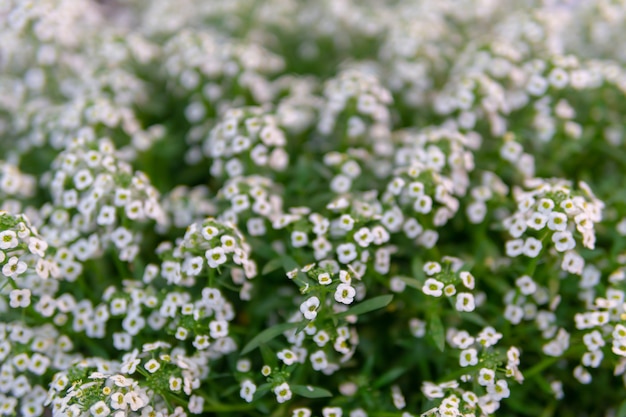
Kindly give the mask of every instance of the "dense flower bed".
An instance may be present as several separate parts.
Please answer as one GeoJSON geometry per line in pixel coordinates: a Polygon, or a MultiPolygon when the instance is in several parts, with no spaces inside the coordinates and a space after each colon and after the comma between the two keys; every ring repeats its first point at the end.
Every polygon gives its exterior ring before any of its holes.
{"type": "Polygon", "coordinates": [[[0,416],[317,416],[326,417],[493,416],[626,416],[626,138],[626,5],[625,1],[363,0],[173,0],[4,0],[0,8],[0,416]]]}

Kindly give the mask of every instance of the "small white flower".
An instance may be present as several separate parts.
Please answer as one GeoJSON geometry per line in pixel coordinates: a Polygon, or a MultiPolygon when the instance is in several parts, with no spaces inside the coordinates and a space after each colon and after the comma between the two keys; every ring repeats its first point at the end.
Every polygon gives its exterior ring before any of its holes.
{"type": "Polygon", "coordinates": [[[353,243],[345,243],[338,246],[336,250],[339,262],[344,263],[342,264],[347,264],[356,259],[357,255],[356,248],[353,243]]]}
{"type": "Polygon", "coordinates": [[[154,373],[159,370],[161,366],[159,362],[158,361],[154,359],[150,359],[149,361],[144,364],[144,367],[148,372],[153,373],[154,373]]]}
{"type": "Polygon", "coordinates": [[[224,250],[221,246],[216,248],[208,249],[205,254],[205,258],[207,259],[209,267],[212,268],[217,268],[226,262],[227,258],[224,252],[224,250]]]}
{"type": "Polygon", "coordinates": [[[560,252],[563,252],[571,250],[575,247],[576,244],[571,233],[567,231],[561,231],[555,232],[552,236],[552,241],[554,242],[556,250],[560,252]]]}
{"type": "Polygon", "coordinates": [[[3,266],[2,270],[2,274],[7,277],[16,277],[22,274],[26,271],[27,267],[26,263],[19,260],[17,256],[12,256],[7,263],[3,266]]]}
{"type": "Polygon", "coordinates": [[[354,235],[354,239],[359,246],[364,247],[368,247],[369,245],[373,240],[373,236],[371,232],[368,228],[364,227],[363,227],[357,231],[354,235]]]}
{"type": "Polygon", "coordinates": [[[459,273],[459,277],[460,277],[464,286],[469,289],[474,289],[475,285],[475,279],[471,273],[467,271],[463,271],[459,273]]]}
{"type": "Polygon", "coordinates": [[[209,241],[215,237],[219,234],[219,230],[215,227],[211,226],[206,226],[201,229],[201,233],[204,238],[208,241],[209,241]]]}
{"type": "Polygon", "coordinates": [[[325,272],[318,275],[318,282],[322,285],[329,285],[331,282],[332,284],[332,280],[329,273],[327,272],[325,272]]]}
{"type": "Polygon", "coordinates": [[[111,395],[110,399],[111,403],[111,407],[116,410],[125,410],[127,407],[127,403],[122,392],[116,392],[111,395]]]}
{"type": "Polygon", "coordinates": [[[282,360],[287,366],[291,365],[297,361],[297,356],[291,350],[287,349],[284,349],[277,353],[277,355],[278,359],[282,360]]]}
{"type": "Polygon", "coordinates": [[[542,245],[541,241],[533,237],[528,237],[525,242],[523,248],[523,254],[529,257],[533,258],[538,256],[542,249],[542,245]]]}
{"type": "Polygon", "coordinates": [[[16,233],[12,230],[6,230],[0,233],[0,249],[4,250],[9,249],[15,248],[19,242],[16,233]]]}
{"type": "Polygon", "coordinates": [[[252,402],[254,394],[255,393],[257,388],[255,384],[251,381],[247,379],[241,383],[240,397],[249,403],[252,402]]]}
{"type": "Polygon", "coordinates": [[[485,386],[489,386],[494,384],[495,382],[495,373],[493,370],[486,368],[481,368],[479,372],[479,375],[477,381],[480,385],[485,386]]]}
{"type": "Polygon", "coordinates": [[[77,190],[82,190],[86,188],[93,183],[94,179],[91,173],[88,169],[81,169],[75,174],[73,180],[77,190]]]}
{"type": "Polygon", "coordinates": [[[348,284],[342,283],[338,285],[334,295],[335,300],[340,303],[347,304],[351,304],[354,300],[356,293],[355,288],[348,284]]]}
{"type": "Polygon", "coordinates": [[[505,247],[505,251],[507,256],[512,257],[516,257],[522,254],[523,253],[524,245],[524,240],[522,239],[513,239],[515,240],[510,240],[506,242],[505,247]]]}
{"type": "Polygon", "coordinates": [[[320,304],[320,299],[314,296],[308,299],[300,305],[300,310],[304,316],[308,320],[312,320],[316,318],[317,314],[317,309],[320,304]]]}
{"type": "Polygon", "coordinates": [[[528,227],[533,229],[536,230],[542,230],[548,221],[548,217],[547,215],[540,212],[534,212],[531,216],[527,221],[527,223],[528,227]]]}
{"type": "Polygon", "coordinates": [[[432,205],[433,203],[431,197],[427,195],[420,195],[416,200],[413,206],[413,209],[417,212],[423,214],[429,214],[432,209],[432,205]]]}
{"type": "Polygon", "coordinates": [[[92,416],[95,417],[104,417],[109,416],[109,415],[111,411],[104,402],[105,401],[98,401],[90,407],[90,411],[92,416]]]}
{"type": "Polygon", "coordinates": [[[473,348],[463,350],[460,355],[460,366],[462,367],[473,366],[477,364],[478,363],[477,350],[473,348]]]}
{"type": "Polygon", "coordinates": [[[11,308],[25,308],[29,306],[31,302],[31,293],[30,289],[26,288],[24,289],[15,289],[10,292],[10,302],[9,304],[11,308]]]}
{"type": "Polygon", "coordinates": [[[322,409],[323,417],[342,417],[342,409],[339,407],[325,407],[322,409]]]}
{"type": "Polygon", "coordinates": [[[423,269],[426,274],[426,275],[431,276],[441,272],[442,269],[440,264],[438,262],[428,261],[430,262],[426,262],[423,268],[423,269]]]}
{"type": "Polygon", "coordinates": [[[456,310],[459,311],[472,312],[475,308],[475,303],[474,296],[470,293],[462,292],[457,295],[456,302],[456,310]]]}
{"type": "Polygon", "coordinates": [[[293,231],[291,235],[291,240],[292,246],[297,248],[300,247],[306,246],[308,243],[308,236],[306,233],[299,231],[293,231]]]}
{"type": "Polygon", "coordinates": [[[519,277],[516,281],[516,285],[520,290],[521,293],[525,295],[532,295],[537,290],[537,286],[530,276],[526,275],[519,277]]]}
{"type": "Polygon", "coordinates": [[[288,384],[288,383],[285,382],[273,388],[273,391],[276,396],[277,402],[279,403],[283,403],[291,399],[292,397],[292,393],[288,384]]]}
{"type": "Polygon", "coordinates": [[[567,217],[564,213],[552,211],[549,215],[548,222],[547,220],[547,225],[550,230],[557,231],[564,231],[567,226],[567,217]]]}
{"type": "Polygon", "coordinates": [[[228,336],[229,329],[228,322],[224,320],[214,320],[209,323],[209,327],[210,333],[211,338],[216,339],[228,336]]]}
{"type": "Polygon", "coordinates": [[[436,297],[442,296],[443,292],[444,284],[440,281],[433,278],[428,278],[425,282],[422,288],[424,294],[436,297]]]}

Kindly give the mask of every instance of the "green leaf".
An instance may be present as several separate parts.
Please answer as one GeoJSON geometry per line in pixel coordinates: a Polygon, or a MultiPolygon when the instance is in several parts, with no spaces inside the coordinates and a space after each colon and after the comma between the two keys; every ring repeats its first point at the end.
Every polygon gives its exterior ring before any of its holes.
{"type": "Polygon", "coordinates": [[[252,339],[242,350],[241,355],[245,355],[255,349],[260,345],[265,343],[281,334],[286,331],[297,327],[302,323],[296,322],[294,323],[283,323],[276,325],[264,330],[252,339]]]}
{"type": "Polygon", "coordinates": [[[265,264],[261,272],[262,275],[266,275],[282,267],[283,265],[283,259],[279,257],[280,258],[275,258],[270,260],[270,261],[265,264]]]}
{"type": "Polygon", "coordinates": [[[482,317],[478,314],[474,312],[464,312],[460,314],[460,317],[468,321],[483,327],[485,327],[489,326],[488,322],[482,317]]]}
{"type": "Polygon", "coordinates": [[[616,417],[626,417],[626,400],[622,402],[617,412],[616,417]]]}
{"type": "Polygon", "coordinates": [[[299,266],[297,262],[292,258],[288,256],[284,256],[280,258],[283,266],[286,272],[288,272],[296,268],[299,266]]]}
{"type": "Polygon", "coordinates": [[[400,278],[406,285],[416,289],[421,290],[423,286],[422,282],[421,284],[417,279],[409,277],[400,277],[400,278]]]}
{"type": "Polygon", "coordinates": [[[268,365],[273,368],[277,366],[278,365],[278,361],[275,352],[265,344],[261,344],[259,348],[261,348],[260,349],[264,364],[268,365]]]}
{"type": "Polygon", "coordinates": [[[255,401],[259,399],[269,392],[271,388],[271,384],[270,383],[266,383],[257,387],[257,389],[253,396],[253,401],[255,401]]]}
{"type": "Polygon", "coordinates": [[[346,311],[338,314],[336,317],[341,318],[352,315],[359,315],[367,313],[387,306],[393,299],[393,295],[389,294],[376,297],[362,302],[355,306],[350,308],[346,311]]]}
{"type": "Polygon", "coordinates": [[[317,398],[332,397],[332,393],[325,389],[308,385],[291,385],[290,388],[292,392],[300,396],[307,398],[317,398]]]}
{"type": "Polygon", "coordinates": [[[409,369],[405,367],[395,367],[386,372],[381,376],[374,381],[372,385],[373,388],[379,388],[388,384],[394,381],[409,369]]]}
{"type": "Polygon", "coordinates": [[[444,327],[438,314],[432,314],[428,320],[428,333],[434,342],[436,346],[439,350],[443,352],[445,347],[445,336],[444,327]]]}

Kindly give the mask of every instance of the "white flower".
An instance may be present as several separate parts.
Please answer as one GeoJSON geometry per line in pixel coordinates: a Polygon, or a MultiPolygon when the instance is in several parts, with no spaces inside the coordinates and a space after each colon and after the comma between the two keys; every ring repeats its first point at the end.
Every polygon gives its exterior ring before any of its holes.
{"type": "Polygon", "coordinates": [[[354,239],[359,246],[363,247],[367,247],[373,240],[373,236],[371,232],[368,228],[364,227],[363,227],[357,231],[354,235],[354,239]]]}
{"type": "Polygon", "coordinates": [[[564,213],[558,212],[552,211],[554,212],[550,212],[548,220],[547,225],[550,230],[559,231],[564,231],[567,226],[567,217],[564,213]]]}
{"type": "Polygon", "coordinates": [[[345,304],[351,304],[354,300],[356,293],[355,288],[348,284],[342,283],[338,285],[334,295],[335,301],[345,304]]]}
{"type": "Polygon", "coordinates": [[[574,369],[573,376],[582,384],[587,384],[591,383],[592,379],[591,375],[585,368],[580,365],[574,369]]]}
{"type": "Polygon", "coordinates": [[[125,212],[127,217],[132,220],[139,220],[144,219],[145,216],[142,201],[135,200],[125,206],[125,212]]]}
{"type": "Polygon", "coordinates": [[[504,318],[511,322],[513,324],[519,324],[524,316],[524,310],[520,306],[512,304],[507,304],[505,310],[504,314],[504,318]]]}
{"type": "Polygon", "coordinates": [[[429,214],[432,208],[432,200],[430,196],[426,195],[420,195],[416,200],[413,206],[413,209],[417,212],[423,214],[429,214]]]}
{"type": "Polygon", "coordinates": [[[477,350],[473,348],[463,350],[460,355],[460,366],[462,367],[473,366],[477,364],[478,363],[477,350]]]}
{"type": "Polygon", "coordinates": [[[526,275],[519,277],[516,281],[516,285],[520,290],[521,293],[525,295],[532,295],[537,290],[537,286],[530,276],[526,275]]]}
{"type": "Polygon", "coordinates": [[[249,403],[252,402],[254,394],[255,393],[257,388],[255,384],[251,381],[248,378],[241,383],[240,397],[249,403]]]}
{"type": "Polygon", "coordinates": [[[338,245],[336,250],[339,262],[344,263],[342,264],[347,264],[356,259],[357,256],[356,247],[353,243],[343,243],[345,244],[338,245]]]}
{"type": "Polygon", "coordinates": [[[223,235],[220,237],[220,241],[222,245],[222,247],[225,253],[230,253],[235,252],[236,247],[236,242],[235,238],[229,235],[223,235]]]}
{"type": "Polygon", "coordinates": [[[290,350],[288,349],[284,349],[277,353],[277,355],[278,359],[282,360],[286,365],[291,365],[297,361],[297,356],[290,350]]]}
{"type": "Polygon", "coordinates": [[[213,339],[216,339],[228,336],[229,328],[227,320],[214,320],[209,323],[210,335],[213,339]]]}
{"type": "Polygon", "coordinates": [[[489,386],[494,384],[495,382],[495,373],[493,370],[486,368],[481,368],[479,372],[479,377],[478,375],[477,381],[480,385],[485,386],[489,386]]]}
{"type": "Polygon", "coordinates": [[[207,259],[209,267],[212,268],[216,268],[223,264],[228,260],[224,252],[224,250],[221,246],[216,248],[208,249],[205,254],[205,258],[207,259]]]}
{"type": "Polygon", "coordinates": [[[122,249],[128,246],[133,240],[133,236],[132,232],[127,229],[123,227],[117,227],[111,234],[111,240],[115,245],[118,249],[122,249]]]}
{"type": "Polygon", "coordinates": [[[342,417],[342,409],[339,407],[325,407],[322,409],[323,417],[342,417]]]}
{"type": "Polygon", "coordinates": [[[329,285],[332,281],[332,280],[329,273],[327,272],[325,272],[318,275],[318,282],[322,285],[329,285]]]}
{"type": "Polygon", "coordinates": [[[306,233],[299,231],[293,231],[291,235],[291,242],[293,246],[297,248],[300,247],[306,246],[308,243],[308,237],[306,233]]]}
{"type": "Polygon", "coordinates": [[[584,258],[576,252],[571,250],[566,252],[561,265],[561,269],[570,273],[580,275],[583,273],[583,269],[585,265],[584,258]]]}
{"type": "Polygon", "coordinates": [[[527,226],[535,230],[542,230],[548,221],[548,216],[540,212],[534,212],[531,216],[527,221],[527,226]]]}
{"type": "Polygon", "coordinates": [[[407,193],[409,197],[417,198],[423,195],[424,195],[424,184],[421,182],[419,182],[415,181],[417,182],[412,182],[408,184],[407,189],[407,193]]]}
{"type": "Polygon", "coordinates": [[[556,250],[560,252],[563,252],[571,250],[575,247],[576,244],[571,233],[567,231],[561,231],[555,232],[552,236],[552,241],[554,242],[556,250]]]}
{"type": "Polygon", "coordinates": [[[351,231],[354,226],[355,221],[354,220],[351,216],[347,214],[344,214],[340,216],[340,217],[337,224],[338,227],[346,231],[351,231]]]}
{"type": "Polygon", "coordinates": [[[14,248],[19,244],[16,233],[12,230],[6,230],[0,233],[0,249],[5,250],[14,248]]]}
{"type": "Polygon", "coordinates": [[[457,295],[456,300],[456,310],[459,311],[472,312],[475,308],[475,303],[474,296],[470,293],[462,292],[457,295]]]}
{"type": "Polygon", "coordinates": [[[328,362],[326,354],[323,350],[319,350],[311,354],[309,359],[310,359],[312,366],[314,370],[319,371],[323,370],[328,366],[328,362]]]}
{"type": "Polygon", "coordinates": [[[413,239],[420,235],[424,229],[422,225],[420,225],[416,219],[411,217],[412,218],[407,219],[404,224],[402,228],[404,232],[408,238],[413,239]]]}
{"type": "Polygon", "coordinates": [[[150,359],[149,361],[144,364],[144,367],[148,372],[153,373],[154,373],[159,370],[161,366],[159,362],[158,361],[154,359],[150,359]]]}
{"type": "Polygon", "coordinates": [[[25,308],[29,306],[31,302],[31,293],[30,289],[24,288],[26,289],[15,289],[10,292],[10,304],[9,304],[11,308],[25,308]]]}
{"type": "Polygon", "coordinates": [[[510,240],[506,242],[505,247],[505,251],[507,256],[511,257],[515,257],[520,255],[523,253],[524,245],[524,240],[522,239],[513,239],[515,240],[510,240]]]}
{"type": "Polygon", "coordinates": [[[75,186],[78,190],[82,190],[86,188],[93,183],[94,179],[91,173],[88,169],[81,169],[75,174],[73,178],[75,186]]]}
{"type": "Polygon", "coordinates": [[[464,286],[469,289],[474,289],[475,285],[475,279],[471,273],[467,271],[463,271],[459,273],[459,277],[460,277],[464,286]]]}
{"type": "Polygon", "coordinates": [[[541,241],[533,237],[528,237],[525,242],[523,248],[523,254],[529,257],[533,258],[538,256],[542,249],[542,245],[541,241]]]}
{"type": "Polygon", "coordinates": [[[110,398],[111,402],[111,407],[116,410],[125,410],[127,406],[126,399],[125,401],[124,394],[121,392],[116,392],[112,394],[110,398]]]}
{"type": "Polygon", "coordinates": [[[219,234],[219,230],[215,227],[211,226],[206,226],[201,229],[201,233],[204,238],[208,241],[215,237],[219,234]]]}
{"type": "Polygon", "coordinates": [[[3,266],[2,270],[2,274],[7,277],[16,277],[22,274],[26,271],[27,267],[26,263],[22,262],[16,256],[12,256],[7,263],[3,266]]]}
{"type": "Polygon", "coordinates": [[[441,265],[437,262],[430,261],[425,263],[423,269],[425,273],[429,276],[430,276],[434,275],[442,271],[441,265]]]}
{"type": "Polygon", "coordinates": [[[345,175],[339,174],[334,177],[331,181],[330,186],[331,191],[335,193],[340,194],[347,193],[350,189],[352,185],[352,179],[345,175]]]}
{"type": "Polygon", "coordinates": [[[317,309],[320,304],[320,299],[314,296],[308,299],[300,305],[300,310],[304,316],[308,320],[314,320],[317,315],[317,309]]]}
{"type": "Polygon", "coordinates": [[[428,278],[425,282],[422,288],[424,294],[436,297],[442,297],[444,284],[440,281],[433,278],[428,278]]]}
{"type": "Polygon", "coordinates": [[[95,417],[104,417],[109,416],[111,411],[104,402],[105,401],[98,401],[90,407],[90,411],[92,416],[95,417]]]}
{"type": "Polygon", "coordinates": [[[487,386],[487,391],[489,394],[495,401],[499,401],[505,398],[509,398],[510,392],[506,380],[499,380],[494,384],[487,386]]]}
{"type": "Polygon", "coordinates": [[[277,402],[279,403],[283,403],[291,399],[292,395],[292,393],[288,384],[288,383],[285,382],[273,388],[273,391],[276,396],[277,402]]]}

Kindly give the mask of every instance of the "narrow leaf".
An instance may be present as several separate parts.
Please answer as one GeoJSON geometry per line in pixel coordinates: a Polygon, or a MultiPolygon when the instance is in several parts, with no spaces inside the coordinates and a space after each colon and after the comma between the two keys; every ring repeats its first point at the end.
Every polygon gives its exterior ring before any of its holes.
{"type": "Polygon", "coordinates": [[[281,258],[274,258],[265,264],[261,272],[262,275],[266,275],[282,267],[283,265],[283,259],[281,258]]]}
{"type": "Polygon", "coordinates": [[[423,286],[424,285],[417,280],[417,279],[409,277],[401,277],[400,279],[404,282],[405,282],[406,285],[416,289],[421,290],[423,286]]]}
{"type": "Polygon", "coordinates": [[[281,334],[286,331],[298,327],[300,324],[300,322],[293,323],[283,323],[276,325],[264,330],[252,339],[242,350],[241,355],[245,355],[255,349],[260,345],[265,343],[281,334]]]}
{"type": "Polygon", "coordinates": [[[626,417],[626,400],[622,402],[617,412],[616,417],[626,417]]]}
{"type": "Polygon", "coordinates": [[[292,258],[288,256],[284,256],[280,258],[283,266],[286,272],[290,271],[298,267],[298,263],[292,258]]]}
{"type": "Polygon", "coordinates": [[[308,385],[291,385],[290,388],[292,392],[300,396],[307,398],[318,398],[331,397],[332,393],[325,389],[308,385]]]}
{"type": "Polygon", "coordinates": [[[428,333],[434,342],[436,346],[439,350],[443,352],[445,347],[445,334],[443,325],[440,318],[438,314],[432,314],[428,320],[428,333]]]}
{"type": "Polygon", "coordinates": [[[337,314],[336,317],[341,318],[352,315],[359,315],[367,313],[387,306],[393,299],[393,295],[389,294],[372,298],[363,302],[362,302],[355,306],[350,308],[344,312],[337,314]]]}
{"type": "Polygon", "coordinates": [[[373,388],[379,388],[384,386],[394,381],[409,369],[406,367],[395,367],[386,372],[374,381],[372,385],[373,388]]]}

